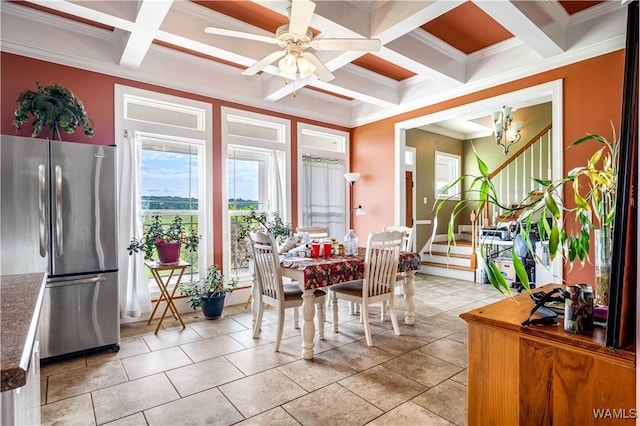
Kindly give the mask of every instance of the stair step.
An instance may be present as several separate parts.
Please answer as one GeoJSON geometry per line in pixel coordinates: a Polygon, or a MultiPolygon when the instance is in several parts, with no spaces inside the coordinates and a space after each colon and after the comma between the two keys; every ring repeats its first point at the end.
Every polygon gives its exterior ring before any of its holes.
{"type": "Polygon", "coordinates": [[[427,256],[438,256],[447,257],[462,258],[469,259],[471,255],[472,254],[461,254],[452,252],[447,255],[447,253],[446,252],[431,250],[433,251],[424,251],[423,254],[427,256]]]}
{"type": "Polygon", "coordinates": [[[421,264],[425,266],[439,267],[442,268],[449,269],[453,269],[465,271],[474,271],[474,269],[468,266],[463,266],[459,265],[449,264],[438,263],[434,262],[422,261],[421,264]]]}

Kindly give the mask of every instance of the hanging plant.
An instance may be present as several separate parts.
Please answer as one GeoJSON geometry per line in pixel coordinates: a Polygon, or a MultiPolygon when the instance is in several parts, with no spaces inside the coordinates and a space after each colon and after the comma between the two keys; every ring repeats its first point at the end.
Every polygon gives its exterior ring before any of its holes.
{"type": "Polygon", "coordinates": [[[25,90],[18,97],[18,107],[15,111],[13,123],[18,130],[28,121],[29,114],[33,117],[33,130],[30,137],[37,137],[44,129],[48,128],[47,137],[61,139],[60,130],[72,135],[78,127],[82,127],[85,135],[92,137],[94,123],[87,115],[82,102],[68,89],[57,84],[47,86],[43,86],[40,81],[36,81],[37,91],[25,90]]]}

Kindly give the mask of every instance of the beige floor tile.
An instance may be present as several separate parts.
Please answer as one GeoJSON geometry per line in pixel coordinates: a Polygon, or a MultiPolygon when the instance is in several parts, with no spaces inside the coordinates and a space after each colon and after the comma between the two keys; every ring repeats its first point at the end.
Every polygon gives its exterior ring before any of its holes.
{"type": "Polygon", "coordinates": [[[175,387],[182,397],[196,393],[245,377],[245,375],[233,365],[225,357],[217,357],[166,372],[167,375],[175,387]]]}
{"type": "Polygon", "coordinates": [[[467,386],[468,382],[468,369],[465,369],[451,378],[451,380],[452,380],[465,386],[467,386]]]}
{"type": "Polygon", "coordinates": [[[332,384],[324,388],[315,391],[283,405],[283,408],[305,426],[321,425],[348,425],[352,426],[363,425],[383,414],[382,411],[338,384],[332,384]]]}
{"type": "Polygon", "coordinates": [[[214,320],[200,321],[200,322],[191,324],[190,327],[204,339],[205,339],[249,329],[235,320],[228,318],[229,319],[214,320]]]}
{"type": "Polygon", "coordinates": [[[236,426],[257,426],[266,425],[289,426],[298,426],[301,424],[279,406],[275,408],[236,424],[236,426]]]}
{"type": "Polygon", "coordinates": [[[468,341],[468,336],[467,329],[465,329],[451,334],[447,336],[447,339],[449,339],[466,345],[468,341]]]}
{"type": "Polygon", "coordinates": [[[250,375],[291,362],[295,361],[296,357],[292,354],[288,354],[283,352],[274,352],[274,344],[268,344],[229,354],[224,356],[235,366],[246,375],[250,375]]]}
{"type": "Polygon", "coordinates": [[[299,386],[293,381],[277,370],[273,369],[260,373],[220,386],[219,389],[246,418],[251,417],[299,397],[306,394],[305,390],[299,386]]]}
{"type": "Polygon", "coordinates": [[[382,365],[429,387],[434,386],[462,371],[461,367],[455,365],[425,354],[416,350],[386,362],[382,365]]]}
{"type": "Polygon", "coordinates": [[[120,334],[121,340],[127,338],[140,336],[148,334],[153,334],[157,323],[153,322],[149,325],[146,324],[147,320],[145,319],[141,321],[129,323],[121,324],[120,329],[120,334]]]}
{"type": "Polygon", "coordinates": [[[87,356],[86,361],[87,365],[92,365],[125,358],[132,356],[150,352],[150,349],[142,337],[134,337],[128,339],[122,340],[120,344],[120,349],[118,352],[106,351],[87,356]]]}
{"type": "Polygon", "coordinates": [[[413,399],[415,403],[433,412],[457,425],[466,425],[467,421],[467,387],[461,384],[451,380],[447,380],[413,399]]]}
{"type": "Polygon", "coordinates": [[[422,352],[463,368],[467,368],[467,344],[444,338],[428,344],[418,349],[422,352]]]}
{"type": "Polygon", "coordinates": [[[161,372],[187,365],[192,363],[191,359],[178,347],[172,347],[123,359],[122,363],[130,380],[134,380],[145,376],[149,376],[161,372]]]}
{"type": "Polygon", "coordinates": [[[198,362],[245,349],[245,347],[227,335],[221,335],[179,346],[189,357],[194,362],[198,362]]]}
{"type": "Polygon", "coordinates": [[[68,360],[64,360],[49,364],[45,362],[42,366],[40,371],[41,377],[51,376],[62,373],[68,373],[73,370],[84,369],[87,365],[85,357],[80,357],[68,360]]]}
{"type": "Polygon", "coordinates": [[[94,404],[95,416],[98,424],[107,423],[156,406],[161,405],[179,398],[178,394],[169,380],[166,375],[161,373],[113,386],[93,392],[91,394],[94,404]]]}
{"type": "Polygon", "coordinates": [[[127,377],[120,361],[113,361],[94,366],[73,370],[67,373],[61,373],[48,377],[47,403],[53,402],[73,396],[83,394],[127,381],[127,377]]]}
{"type": "Polygon", "coordinates": [[[425,318],[425,322],[437,327],[456,332],[466,329],[467,326],[465,321],[460,318],[457,314],[449,314],[448,312],[443,314],[432,317],[425,318]]]}
{"type": "Polygon", "coordinates": [[[379,334],[372,336],[373,346],[379,348],[392,354],[393,355],[400,355],[423,346],[430,342],[426,339],[423,339],[419,337],[403,335],[402,332],[404,329],[403,327],[399,336],[395,334],[393,330],[389,330],[379,334]]]}
{"type": "Polygon", "coordinates": [[[373,426],[415,426],[419,425],[430,426],[453,426],[453,424],[432,412],[418,405],[413,402],[409,401],[397,407],[374,420],[366,425],[373,426]]]}
{"type": "Polygon", "coordinates": [[[357,373],[356,371],[326,355],[326,352],[315,354],[313,360],[306,360],[302,359],[277,368],[277,370],[283,373],[293,380],[307,391],[312,391],[320,388],[357,373]]]}
{"type": "Polygon", "coordinates": [[[161,330],[157,335],[151,334],[143,336],[144,340],[152,351],[157,351],[157,350],[176,346],[200,340],[203,338],[191,328],[188,327],[184,329],[179,329],[161,330]]]}
{"type": "Polygon", "coordinates": [[[418,337],[425,342],[424,344],[437,340],[452,334],[451,330],[435,326],[426,319],[417,320],[413,326],[401,326],[401,336],[418,337]]]}
{"type": "Polygon", "coordinates": [[[357,371],[362,371],[384,362],[394,357],[393,355],[374,346],[370,347],[363,340],[352,343],[335,348],[325,352],[323,355],[336,361],[348,366],[357,371]]]}
{"type": "Polygon", "coordinates": [[[206,391],[199,393],[149,409],[144,412],[146,418],[150,426],[159,425],[229,425],[245,419],[222,394],[218,389],[211,389],[206,391]]]}
{"type": "Polygon", "coordinates": [[[388,411],[427,390],[427,387],[400,374],[382,366],[377,366],[337,382],[370,403],[384,411],[388,411]]]}
{"type": "Polygon", "coordinates": [[[147,422],[145,418],[143,413],[139,412],[132,415],[127,416],[105,424],[105,426],[147,426],[147,422]]]}
{"type": "Polygon", "coordinates": [[[94,413],[91,396],[89,392],[57,402],[51,403],[41,407],[41,424],[44,426],[57,426],[80,425],[84,426],[95,425],[94,413]]]}

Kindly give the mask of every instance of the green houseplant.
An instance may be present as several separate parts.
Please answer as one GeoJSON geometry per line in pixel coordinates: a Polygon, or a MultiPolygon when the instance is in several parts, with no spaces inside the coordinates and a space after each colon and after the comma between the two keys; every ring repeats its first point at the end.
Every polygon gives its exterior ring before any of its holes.
{"type": "MultiPolygon", "coordinates": [[[[602,136],[590,134],[573,142],[570,146],[574,147],[589,141],[595,141],[603,145],[590,158],[585,166],[576,167],[565,176],[555,181],[534,179],[540,188],[531,193],[519,204],[506,206],[501,202],[485,162],[475,153],[479,175],[466,174],[458,178],[449,188],[465,179],[471,179],[470,187],[456,204],[449,218],[447,235],[449,246],[455,244],[454,225],[456,217],[471,205],[478,212],[484,203],[490,203],[503,210],[505,216],[520,217],[519,233],[535,259],[535,251],[530,237],[534,213],[548,220],[540,220],[538,228],[541,239],[549,241],[549,256],[553,260],[559,253],[571,267],[577,259],[583,264],[588,260],[591,234],[593,230],[597,238],[602,238],[602,251],[595,256],[596,276],[595,282],[597,298],[601,304],[606,304],[610,267],[610,237],[615,215],[615,195],[617,182],[618,142],[614,131],[612,143],[602,136]],[[574,206],[563,203],[561,194],[565,186],[569,186],[574,206]],[[600,267],[601,260],[606,263],[600,267]],[[605,265],[609,261],[609,268],[605,265]]],[[[510,287],[492,259],[486,259],[485,268],[489,282],[502,294],[511,295],[510,287]]],[[[511,248],[512,260],[517,277],[526,289],[530,289],[528,276],[522,261],[511,248]]],[[[439,212],[446,200],[442,200],[436,206],[436,219],[439,212]]]]}
{"type": "Polygon", "coordinates": [[[32,137],[36,137],[48,126],[47,138],[57,138],[61,140],[60,130],[72,135],[78,127],[82,127],[84,134],[93,137],[93,122],[87,115],[82,101],[68,89],[58,84],[46,86],[36,81],[37,91],[26,90],[20,93],[17,101],[19,106],[15,109],[13,124],[19,130],[28,120],[30,115],[33,119],[33,126],[32,137]]]}
{"type": "Polygon", "coordinates": [[[187,301],[193,309],[201,307],[204,316],[208,318],[219,318],[222,313],[222,309],[224,305],[224,299],[227,293],[233,292],[237,287],[238,283],[236,279],[226,281],[224,276],[217,265],[210,265],[207,270],[207,274],[204,278],[188,284],[184,283],[180,284],[180,288],[181,294],[187,296],[187,301]]]}
{"type": "Polygon", "coordinates": [[[232,230],[234,246],[233,255],[233,263],[238,267],[249,267],[251,270],[251,248],[248,237],[250,231],[260,231],[274,235],[277,242],[281,245],[294,234],[290,223],[285,222],[277,211],[272,213],[261,212],[259,213],[252,209],[249,214],[245,216],[241,216],[235,224],[235,232],[232,230]]]}
{"type": "Polygon", "coordinates": [[[174,260],[166,259],[160,259],[162,263],[167,263],[176,262],[179,257],[180,249],[182,246],[190,252],[196,252],[201,238],[194,229],[187,230],[187,226],[179,215],[176,215],[169,224],[163,222],[160,216],[157,214],[152,216],[151,221],[146,225],[146,229],[139,240],[133,236],[127,249],[130,255],[143,251],[145,260],[152,260],[155,248],[159,252],[164,249],[177,250],[177,256],[174,260]]]}

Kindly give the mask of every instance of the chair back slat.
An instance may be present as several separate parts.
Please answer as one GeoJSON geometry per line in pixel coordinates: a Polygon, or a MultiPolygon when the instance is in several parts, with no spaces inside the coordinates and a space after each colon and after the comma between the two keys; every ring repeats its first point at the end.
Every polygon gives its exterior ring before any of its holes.
{"type": "Polygon", "coordinates": [[[391,232],[387,231],[379,233],[371,233],[368,238],[365,259],[365,265],[363,285],[363,298],[374,297],[383,294],[392,292],[394,288],[403,236],[403,233],[398,231],[391,232]]]}
{"type": "Polygon", "coordinates": [[[387,226],[383,228],[383,231],[395,231],[402,232],[403,236],[401,248],[401,251],[408,252],[414,252],[413,248],[415,237],[415,227],[399,226],[387,226]]]}
{"type": "Polygon", "coordinates": [[[265,296],[273,299],[284,300],[284,296],[283,283],[278,254],[278,247],[274,237],[271,235],[260,232],[250,232],[249,235],[252,245],[254,263],[256,279],[258,285],[259,293],[265,296]]]}

